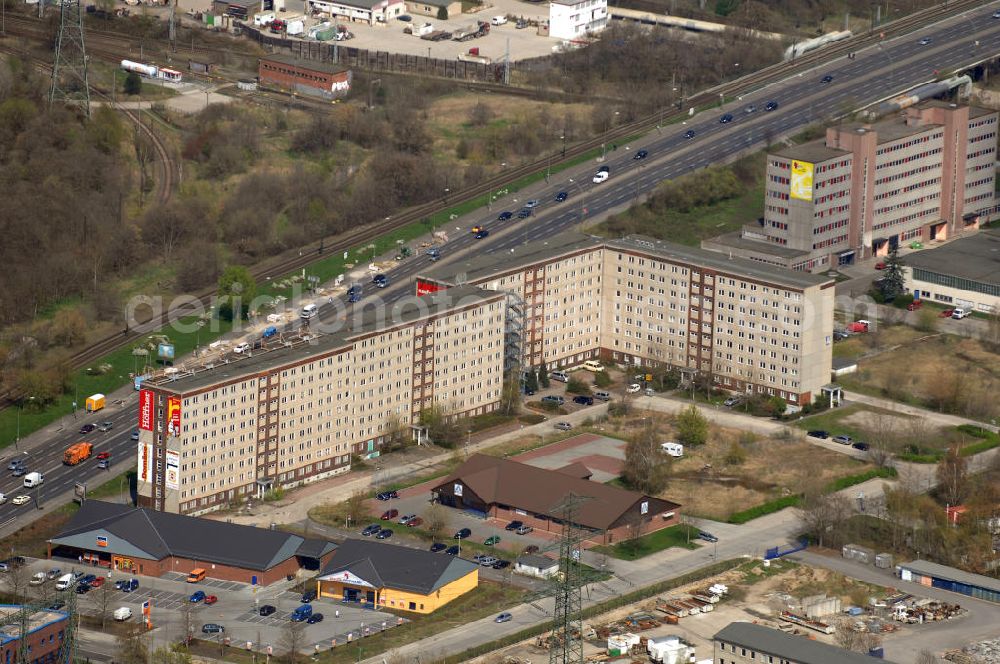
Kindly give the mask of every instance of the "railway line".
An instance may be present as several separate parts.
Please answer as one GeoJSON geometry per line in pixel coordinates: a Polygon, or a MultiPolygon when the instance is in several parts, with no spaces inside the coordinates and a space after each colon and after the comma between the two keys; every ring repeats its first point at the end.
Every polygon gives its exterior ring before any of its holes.
{"type": "MultiPolygon", "coordinates": [[[[454,206],[498,190],[511,183],[545,169],[547,159],[541,159],[506,171],[451,195],[452,204],[437,200],[411,208],[398,215],[360,227],[353,232],[315,241],[274,261],[256,265],[251,272],[256,279],[293,272],[315,261],[322,251],[334,253],[350,249],[454,206]]],[[[877,43],[884,39],[909,33],[931,22],[987,4],[982,0],[955,0],[947,5],[938,5],[885,25],[879,31],[857,36],[787,62],[778,63],[759,71],[701,92],[685,100],[685,107],[700,107],[713,104],[723,98],[746,94],[786,77],[797,71],[810,69],[841,58],[846,54],[877,43]]],[[[174,320],[190,314],[197,305],[193,302],[189,305],[142,322],[141,326],[102,339],[74,354],[69,360],[76,369],[111,351],[134,342],[174,320]]],[[[654,130],[661,122],[673,123],[687,116],[679,110],[671,113],[655,113],[640,119],[617,126],[602,136],[569,146],[560,161],[573,160],[607,143],[654,130]]],[[[215,289],[206,289],[192,295],[201,306],[205,306],[215,289]]],[[[117,34],[97,32],[99,43],[106,39],[115,39],[117,34]]],[[[118,58],[121,52],[108,50],[107,54],[118,58]]],[[[122,39],[129,43],[135,38],[123,34],[122,39]]],[[[213,53],[218,49],[203,49],[203,53],[213,53]]],[[[0,395],[6,403],[11,395],[0,395]]],[[[28,29],[37,35],[37,29],[28,29]]]]}

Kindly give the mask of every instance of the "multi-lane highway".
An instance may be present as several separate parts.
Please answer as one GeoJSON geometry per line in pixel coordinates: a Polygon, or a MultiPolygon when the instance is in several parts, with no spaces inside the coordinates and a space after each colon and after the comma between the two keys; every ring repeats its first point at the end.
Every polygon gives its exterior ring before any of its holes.
{"type": "MultiPolygon", "coordinates": [[[[717,110],[701,112],[683,124],[670,125],[631,144],[610,152],[603,164],[610,168],[610,179],[601,185],[590,182],[598,163],[573,168],[552,177],[548,184],[539,184],[496,201],[491,212],[484,209],[457,220],[446,230],[461,227],[442,251],[442,262],[471,251],[486,253],[508,252],[526,242],[544,238],[604,217],[609,211],[623,208],[667,178],[673,178],[725,160],[801,130],[804,126],[871,103],[935,77],[935,71],[952,71],[1000,54],[1000,19],[991,18],[1000,3],[994,2],[938,23],[924,30],[861,50],[853,60],[846,57],[767,86],[717,110]],[[497,221],[497,214],[506,209],[515,213],[528,198],[541,201],[532,218],[497,221]],[[474,222],[486,226],[491,232],[490,237],[477,241],[467,230],[474,222]],[[650,155],[644,160],[632,159],[637,149],[646,149],[650,155]],[[556,204],[555,197],[560,190],[568,193],[568,200],[556,204]],[[733,115],[733,122],[722,124],[719,120],[725,112],[733,115]],[[775,111],[764,111],[769,101],[778,102],[775,111]],[[750,103],[758,109],[753,113],[743,112],[750,103]],[[684,138],[687,131],[694,131],[694,138],[684,138]],[[927,36],[931,43],[918,43],[927,36]]],[[[81,417],[72,430],[66,427],[29,456],[28,470],[44,472],[46,480],[40,492],[43,503],[72,491],[75,482],[85,481],[90,487],[134,464],[134,445],[128,437],[136,419],[135,399],[121,406],[113,405],[95,416],[81,417]],[[113,473],[98,470],[94,459],[74,468],[61,466],[62,450],[80,440],[95,442],[96,451],[110,451],[117,462],[113,473]],[[79,436],[75,429],[85,421],[107,420],[116,422],[112,432],[79,436]]],[[[409,278],[433,265],[426,256],[418,255],[392,270],[392,287],[380,291],[365,284],[365,299],[378,295],[390,302],[413,292],[409,278]]],[[[29,522],[34,503],[18,508],[8,503],[0,506],[0,534],[29,522]]],[[[9,496],[23,494],[21,478],[11,478],[0,480],[0,490],[9,496]]],[[[321,321],[343,314],[343,304],[326,305],[321,308],[321,321]]],[[[7,460],[17,452],[9,447],[4,456],[7,460]]]]}

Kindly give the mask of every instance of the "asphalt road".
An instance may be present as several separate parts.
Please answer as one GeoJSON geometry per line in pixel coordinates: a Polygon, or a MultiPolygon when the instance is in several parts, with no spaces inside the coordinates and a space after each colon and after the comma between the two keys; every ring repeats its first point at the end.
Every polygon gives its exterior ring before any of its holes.
{"type": "MultiPolygon", "coordinates": [[[[994,2],[910,35],[859,51],[855,60],[842,59],[766,87],[720,109],[700,113],[683,124],[668,126],[630,145],[609,151],[604,164],[610,168],[611,178],[603,184],[591,184],[596,165],[575,167],[514,195],[500,198],[491,210],[454,220],[461,230],[480,222],[492,232],[489,238],[477,240],[462,230],[442,249],[442,261],[469,250],[487,253],[507,252],[518,246],[599,219],[612,210],[622,209],[666,179],[682,175],[760,147],[768,140],[794,133],[840,109],[860,107],[933,78],[935,70],[950,70],[1000,52],[1000,20],[990,18],[999,3],[994,2]],[[529,220],[494,221],[501,210],[517,211],[528,198],[542,202],[529,220]],[[637,149],[647,149],[650,157],[638,161],[631,159],[637,149]],[[559,190],[569,193],[568,201],[558,204],[553,201],[559,190]],[[768,101],[778,101],[779,108],[769,113],[762,110],[768,101]],[[733,113],[734,121],[724,125],[718,121],[723,113],[733,113]],[[751,103],[759,110],[749,115],[741,110],[751,103]],[[918,40],[926,35],[932,38],[930,45],[919,45],[918,40]],[[696,132],[693,139],[683,138],[688,129],[696,132]],[[834,77],[830,83],[819,82],[826,74],[834,77]]],[[[128,435],[137,417],[134,396],[123,407],[111,406],[98,414],[77,420],[97,422],[107,419],[116,422],[113,432],[82,437],[68,426],[28,455],[28,470],[44,472],[46,480],[38,493],[42,503],[67,496],[76,482],[85,481],[92,487],[133,463],[134,446],[128,435]],[[81,439],[94,442],[96,451],[110,451],[119,462],[111,472],[98,470],[93,459],[73,468],[61,466],[62,450],[81,439]]],[[[413,292],[409,278],[433,265],[426,256],[418,255],[393,270],[391,286],[379,293],[388,304],[413,292]]],[[[0,506],[0,532],[29,523],[34,504],[17,507],[8,503],[0,506]]],[[[11,496],[24,493],[21,478],[12,478],[0,480],[0,491],[11,496]]],[[[322,306],[320,318],[325,322],[344,313],[343,304],[322,306]]],[[[18,451],[7,449],[2,466],[18,451]]],[[[377,290],[366,284],[364,296],[369,297],[377,290]]]]}

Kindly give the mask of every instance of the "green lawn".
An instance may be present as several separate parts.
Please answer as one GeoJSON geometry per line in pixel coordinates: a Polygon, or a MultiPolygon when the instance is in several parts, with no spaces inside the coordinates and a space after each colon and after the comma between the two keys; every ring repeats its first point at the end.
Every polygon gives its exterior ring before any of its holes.
{"type": "Polygon", "coordinates": [[[897,417],[907,417],[906,415],[862,404],[851,404],[846,406],[827,410],[817,414],[808,416],[795,421],[794,425],[804,430],[825,430],[832,436],[845,434],[857,439],[863,439],[866,435],[864,431],[854,423],[845,423],[844,420],[857,413],[865,411],[897,417]]]}
{"type": "Polygon", "coordinates": [[[612,557],[625,560],[634,560],[668,548],[677,547],[692,549],[698,548],[694,543],[697,539],[698,529],[684,524],[680,524],[654,532],[636,539],[617,543],[617,544],[594,547],[591,551],[605,554],[612,557]]]}

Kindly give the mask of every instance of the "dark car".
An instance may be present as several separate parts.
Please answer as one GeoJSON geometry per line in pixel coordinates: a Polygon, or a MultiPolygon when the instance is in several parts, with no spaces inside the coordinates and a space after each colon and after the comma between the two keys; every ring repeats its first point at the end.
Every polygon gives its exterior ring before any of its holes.
{"type": "Polygon", "coordinates": [[[46,608],[50,610],[56,611],[62,609],[66,605],[64,601],[58,600],[46,607],[46,608]]]}
{"type": "Polygon", "coordinates": [[[523,522],[519,520],[514,520],[505,526],[505,531],[515,531],[523,525],[523,522]]]}
{"type": "Polygon", "coordinates": [[[439,542],[435,542],[430,546],[430,551],[436,553],[445,550],[448,546],[439,542]]]}
{"type": "Polygon", "coordinates": [[[720,123],[725,124],[729,123],[733,121],[733,115],[729,113],[727,113],[720,117],[720,123]]]}
{"type": "Polygon", "coordinates": [[[684,137],[686,139],[692,139],[696,136],[694,130],[689,130],[685,132],[684,137]]]}
{"type": "Polygon", "coordinates": [[[485,229],[483,229],[476,233],[475,238],[476,239],[481,239],[485,238],[489,236],[489,231],[485,229]]]}
{"type": "Polygon", "coordinates": [[[779,106],[778,102],[772,100],[766,103],[765,107],[765,111],[769,112],[777,109],[779,106]]]}
{"type": "Polygon", "coordinates": [[[83,435],[92,432],[96,429],[96,425],[92,424],[84,424],[79,430],[79,434],[83,435]]]}
{"type": "Polygon", "coordinates": [[[80,594],[85,594],[91,590],[91,585],[84,583],[82,583],[77,586],[75,593],[80,594]]]}
{"type": "Polygon", "coordinates": [[[871,448],[868,443],[861,441],[853,443],[852,447],[861,451],[867,451],[871,448]]]}
{"type": "Polygon", "coordinates": [[[218,624],[212,623],[207,623],[202,626],[202,632],[206,634],[217,633],[224,633],[225,631],[224,626],[218,624]]]}
{"type": "Polygon", "coordinates": [[[505,569],[511,565],[510,561],[504,560],[498,560],[497,562],[493,563],[492,568],[498,570],[505,569]]]}
{"type": "Polygon", "coordinates": [[[361,286],[355,285],[350,288],[348,292],[348,301],[351,303],[355,303],[360,301],[362,297],[363,292],[361,286]]]}
{"type": "Polygon", "coordinates": [[[322,613],[314,613],[306,620],[307,624],[315,624],[323,621],[324,617],[322,613]]]}
{"type": "Polygon", "coordinates": [[[399,511],[396,509],[391,509],[384,512],[381,516],[381,520],[390,520],[395,518],[399,516],[399,511]]]}
{"type": "MultiPolygon", "coordinates": [[[[96,580],[96,575],[92,574],[87,574],[80,578],[80,583],[84,583],[89,584],[96,580]]],[[[10,562],[16,562],[11,560],[10,562]]]]}
{"type": "Polygon", "coordinates": [[[13,470],[20,466],[24,465],[26,459],[18,457],[11,460],[8,465],[8,470],[13,470]]]}
{"type": "Polygon", "coordinates": [[[311,589],[304,592],[301,599],[301,603],[309,603],[317,597],[316,589],[311,589]]]}
{"type": "Polygon", "coordinates": [[[562,202],[568,199],[568,193],[564,191],[562,191],[556,194],[555,201],[558,202],[562,202]]]}
{"type": "Polygon", "coordinates": [[[445,551],[446,554],[456,556],[460,553],[460,546],[454,545],[449,547],[445,551]]]}
{"type": "Polygon", "coordinates": [[[14,468],[12,472],[12,477],[21,477],[27,474],[27,469],[25,465],[21,465],[14,468]]]}
{"type": "Polygon", "coordinates": [[[412,17],[408,15],[404,14],[403,14],[396,17],[398,21],[408,22],[412,21],[412,17]]]}
{"type": "Polygon", "coordinates": [[[829,433],[824,430],[808,430],[808,436],[821,439],[826,439],[829,437],[829,433]]]}
{"type": "Polygon", "coordinates": [[[392,537],[394,531],[390,529],[381,529],[374,537],[379,540],[384,540],[392,537]]]}
{"type": "Polygon", "coordinates": [[[573,402],[579,404],[588,406],[593,405],[594,401],[593,397],[589,396],[582,395],[578,395],[573,398],[573,402]]]}
{"type": "Polygon", "coordinates": [[[531,208],[526,207],[521,209],[518,213],[518,218],[523,219],[530,217],[533,213],[531,208]]]}
{"type": "Polygon", "coordinates": [[[372,283],[379,288],[384,288],[388,286],[388,278],[383,274],[376,274],[372,279],[372,283]]]}
{"type": "Polygon", "coordinates": [[[382,529],[381,525],[377,524],[371,524],[365,528],[362,532],[362,536],[368,537],[376,534],[382,529]]]}
{"type": "Polygon", "coordinates": [[[635,160],[640,160],[645,159],[648,155],[648,151],[644,149],[637,151],[633,158],[635,160]]]}
{"type": "Polygon", "coordinates": [[[453,538],[456,539],[465,539],[471,536],[471,530],[468,528],[463,528],[456,532],[453,538]]]}
{"type": "Polygon", "coordinates": [[[509,220],[513,217],[513,213],[510,211],[504,211],[499,214],[498,219],[500,221],[505,221],[509,220]]]}
{"type": "Polygon", "coordinates": [[[264,605],[259,608],[259,616],[270,616],[276,612],[276,608],[272,605],[264,605]]]}
{"type": "Polygon", "coordinates": [[[821,83],[826,84],[830,83],[834,79],[833,75],[828,74],[824,76],[823,76],[821,80],[821,83]]]}
{"type": "Polygon", "coordinates": [[[199,590],[192,594],[188,600],[192,603],[198,603],[204,600],[207,594],[203,591],[199,590]]]}
{"type": "Polygon", "coordinates": [[[397,491],[394,490],[392,491],[381,492],[376,495],[377,500],[383,501],[387,501],[393,499],[398,499],[399,495],[397,491]]]}
{"type": "Polygon", "coordinates": [[[917,42],[921,45],[929,45],[932,41],[933,40],[929,37],[925,37],[921,39],[917,42]]]}
{"type": "Polygon", "coordinates": [[[698,538],[704,541],[712,543],[718,542],[718,538],[712,534],[701,530],[698,534],[698,538]]]}

